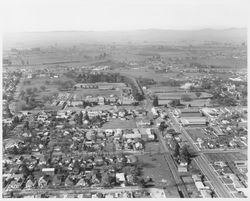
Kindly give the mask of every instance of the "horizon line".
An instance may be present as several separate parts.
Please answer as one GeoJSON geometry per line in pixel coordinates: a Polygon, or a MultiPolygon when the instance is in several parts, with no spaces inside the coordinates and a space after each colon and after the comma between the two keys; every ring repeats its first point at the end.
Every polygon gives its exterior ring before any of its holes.
{"type": "Polygon", "coordinates": [[[233,29],[246,29],[249,27],[237,27],[219,28],[211,28],[207,27],[209,28],[203,28],[185,29],[181,29],[175,28],[177,29],[157,28],[147,28],[137,29],[119,30],[57,30],[39,31],[3,31],[3,33],[40,33],[57,32],[122,32],[139,31],[147,31],[151,30],[162,31],[199,31],[208,30],[223,31],[233,29]]]}

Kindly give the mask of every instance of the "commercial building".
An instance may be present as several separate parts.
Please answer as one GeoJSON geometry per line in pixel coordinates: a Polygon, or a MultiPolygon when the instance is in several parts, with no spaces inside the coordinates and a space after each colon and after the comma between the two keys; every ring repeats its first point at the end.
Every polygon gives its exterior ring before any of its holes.
{"type": "Polygon", "coordinates": [[[180,118],[180,120],[183,126],[195,126],[206,125],[208,123],[206,118],[202,117],[186,117],[184,118],[180,118]]]}

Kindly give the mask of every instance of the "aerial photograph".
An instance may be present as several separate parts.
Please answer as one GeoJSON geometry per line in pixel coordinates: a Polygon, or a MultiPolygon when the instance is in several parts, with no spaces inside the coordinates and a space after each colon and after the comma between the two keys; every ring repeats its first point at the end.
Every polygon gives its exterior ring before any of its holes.
{"type": "Polygon", "coordinates": [[[250,10],[245,0],[74,0],[5,0],[1,2],[3,27],[2,34],[2,66],[1,70],[2,92],[1,154],[2,198],[168,198],[238,198],[247,199],[250,195],[248,187],[248,129],[247,20],[250,10]]]}

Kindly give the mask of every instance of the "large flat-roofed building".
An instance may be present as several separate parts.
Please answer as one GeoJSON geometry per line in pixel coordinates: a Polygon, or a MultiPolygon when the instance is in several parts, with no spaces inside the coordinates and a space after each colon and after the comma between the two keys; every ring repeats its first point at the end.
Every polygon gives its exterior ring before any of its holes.
{"type": "Polygon", "coordinates": [[[198,108],[186,108],[182,109],[176,109],[176,111],[179,117],[191,117],[189,118],[194,117],[202,117],[202,114],[198,108]]]}
{"type": "Polygon", "coordinates": [[[195,126],[206,125],[207,123],[207,119],[203,117],[183,117],[181,118],[180,119],[180,120],[183,126],[195,126]]]}

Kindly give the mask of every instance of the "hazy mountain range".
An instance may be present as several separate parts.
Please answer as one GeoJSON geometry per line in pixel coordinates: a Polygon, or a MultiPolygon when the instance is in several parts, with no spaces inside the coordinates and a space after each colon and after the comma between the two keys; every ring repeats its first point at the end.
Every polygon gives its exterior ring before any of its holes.
{"type": "Polygon", "coordinates": [[[229,43],[241,43],[247,41],[247,28],[233,28],[229,29],[225,29],[221,30],[215,29],[189,30],[174,30],[152,29],[141,30],[127,31],[64,31],[42,32],[31,32],[9,33],[4,33],[3,38],[3,49],[14,48],[24,48],[40,46],[46,46],[55,44],[64,46],[65,45],[76,45],[80,43],[105,43],[128,44],[178,44],[182,45],[189,44],[197,44],[210,42],[229,43]]]}

